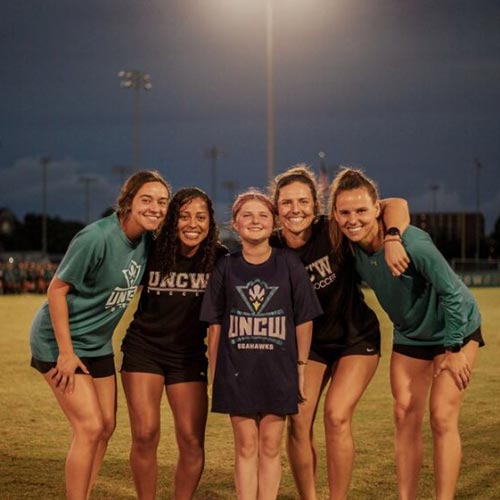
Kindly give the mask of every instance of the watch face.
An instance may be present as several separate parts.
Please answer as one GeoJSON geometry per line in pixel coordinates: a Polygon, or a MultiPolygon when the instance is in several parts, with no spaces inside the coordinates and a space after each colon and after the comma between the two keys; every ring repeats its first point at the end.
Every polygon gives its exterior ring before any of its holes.
{"type": "Polygon", "coordinates": [[[395,235],[400,236],[400,232],[399,229],[395,228],[396,227],[392,227],[387,229],[385,234],[388,235],[395,235]]]}
{"type": "Polygon", "coordinates": [[[445,350],[451,352],[455,353],[460,351],[461,349],[461,344],[452,344],[454,345],[447,346],[446,345],[445,350]]]}

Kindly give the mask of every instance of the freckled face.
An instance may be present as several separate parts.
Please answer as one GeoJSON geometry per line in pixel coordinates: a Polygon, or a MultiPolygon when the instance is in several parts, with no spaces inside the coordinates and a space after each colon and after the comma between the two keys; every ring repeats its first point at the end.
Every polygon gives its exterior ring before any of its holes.
{"type": "Polygon", "coordinates": [[[207,238],[209,232],[210,218],[207,203],[201,197],[196,197],[184,204],[181,208],[179,213],[179,217],[177,225],[177,234],[181,244],[181,254],[188,256],[194,255],[203,241],[207,238]]]}
{"type": "Polygon", "coordinates": [[[340,192],[337,196],[333,214],[343,234],[352,241],[358,243],[362,246],[369,246],[374,241],[378,234],[378,218],[380,214],[380,205],[378,201],[374,202],[365,187],[340,192]]]}

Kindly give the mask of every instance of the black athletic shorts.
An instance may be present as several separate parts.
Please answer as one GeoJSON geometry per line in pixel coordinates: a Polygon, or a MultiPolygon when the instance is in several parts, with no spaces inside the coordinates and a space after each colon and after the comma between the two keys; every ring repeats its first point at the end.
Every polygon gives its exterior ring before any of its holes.
{"type": "Polygon", "coordinates": [[[120,372],[138,372],[158,374],[163,376],[165,381],[165,385],[187,382],[207,382],[208,362],[204,352],[197,356],[190,356],[189,358],[169,359],[162,356],[160,360],[158,355],[155,356],[143,351],[133,350],[127,347],[127,351],[122,351],[122,358],[120,372]]]}
{"type": "MultiPolygon", "coordinates": [[[[433,360],[437,356],[445,353],[445,349],[444,345],[416,346],[397,344],[393,344],[393,351],[409,357],[424,360],[433,360]]],[[[481,333],[481,329],[480,327],[470,335],[464,338],[463,346],[471,341],[477,341],[480,348],[486,344],[485,343],[481,333]]]]}
{"type": "MultiPolygon", "coordinates": [[[[85,365],[93,378],[102,378],[115,375],[114,354],[95,357],[80,357],[80,359],[85,365]]],[[[31,366],[36,369],[42,374],[46,373],[56,366],[57,362],[45,362],[32,357],[31,360],[31,366]]],[[[76,368],[75,374],[82,374],[86,375],[80,368],[76,368]]]]}
{"type": "Polygon", "coordinates": [[[336,348],[323,346],[313,345],[310,347],[309,359],[317,362],[331,366],[341,358],[350,355],[372,355],[377,354],[380,356],[381,349],[380,344],[380,334],[378,333],[362,340],[354,345],[336,348]]]}

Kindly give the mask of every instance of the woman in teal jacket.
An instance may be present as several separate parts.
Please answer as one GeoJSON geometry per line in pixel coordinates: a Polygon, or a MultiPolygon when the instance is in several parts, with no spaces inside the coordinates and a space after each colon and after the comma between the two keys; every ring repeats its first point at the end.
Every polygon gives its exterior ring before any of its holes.
{"type": "Polygon", "coordinates": [[[394,228],[386,228],[380,216],[380,203],[376,185],[359,170],[342,169],[333,181],[330,193],[330,234],[334,248],[338,251],[349,241],[355,256],[356,268],[360,276],[374,291],[380,303],[394,324],[394,341],[390,373],[394,403],[396,464],[400,499],[416,499],[417,484],[422,462],[422,424],[427,397],[430,390],[430,419],[433,436],[436,499],[454,499],[461,458],[461,446],[458,426],[459,414],[464,391],[470,382],[471,372],[479,346],[484,344],[481,334],[481,317],[475,299],[434,245],[428,234],[413,226],[409,226],[402,235],[394,228]],[[403,245],[410,259],[410,264],[405,272],[395,278],[384,261],[384,240],[403,245]]]}

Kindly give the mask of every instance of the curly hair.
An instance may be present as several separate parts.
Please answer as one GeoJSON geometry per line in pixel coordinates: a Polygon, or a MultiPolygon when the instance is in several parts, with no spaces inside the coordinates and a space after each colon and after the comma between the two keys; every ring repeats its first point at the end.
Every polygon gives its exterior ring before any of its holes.
{"type": "Polygon", "coordinates": [[[158,236],[154,242],[152,252],[152,256],[159,264],[159,270],[162,278],[166,278],[169,274],[175,270],[178,258],[180,254],[180,240],[178,236],[178,223],[181,210],[183,206],[196,198],[200,198],[206,203],[209,216],[209,229],[207,237],[202,241],[198,250],[202,256],[197,265],[196,272],[211,272],[214,266],[218,247],[220,246],[218,230],[215,219],[215,215],[212,203],[210,199],[204,191],[196,187],[188,187],[180,189],[176,192],[170,203],[165,221],[158,236]]]}
{"type": "Polygon", "coordinates": [[[322,198],[322,191],[320,187],[315,174],[309,166],[303,162],[295,165],[284,172],[276,176],[274,180],[269,187],[269,193],[274,202],[275,206],[278,207],[278,202],[281,188],[295,182],[299,182],[307,185],[310,189],[314,204],[314,216],[319,216],[323,209],[321,200],[322,198]]]}
{"type": "Polygon", "coordinates": [[[333,249],[337,262],[341,262],[345,257],[350,248],[352,253],[351,243],[342,233],[334,215],[338,195],[342,192],[349,191],[360,188],[365,188],[374,203],[380,199],[377,184],[371,179],[361,170],[343,166],[338,171],[330,186],[328,206],[329,220],[329,234],[333,249]]]}

